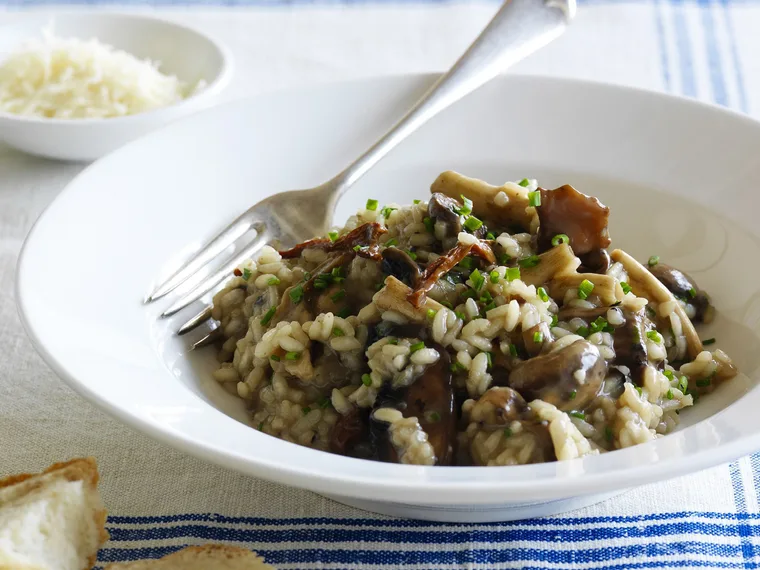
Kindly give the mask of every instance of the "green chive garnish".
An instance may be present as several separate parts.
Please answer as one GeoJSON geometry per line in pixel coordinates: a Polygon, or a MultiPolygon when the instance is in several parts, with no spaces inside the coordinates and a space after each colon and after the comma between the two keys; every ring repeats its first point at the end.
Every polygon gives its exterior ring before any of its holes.
{"type": "Polygon", "coordinates": [[[627,294],[631,292],[633,290],[632,289],[628,283],[623,281],[621,281],[620,284],[624,294],[627,294]]]}
{"type": "Polygon", "coordinates": [[[531,184],[530,183],[529,179],[525,178],[518,183],[518,184],[523,187],[527,187],[531,184]]]}
{"type": "Polygon", "coordinates": [[[366,203],[366,209],[369,210],[374,211],[377,209],[378,205],[378,201],[373,199],[368,199],[366,203]]]}
{"type": "Polygon", "coordinates": [[[666,392],[666,397],[668,400],[672,400],[674,398],[674,394],[673,394],[672,390],[669,389],[667,393],[666,392]]]}
{"type": "Polygon", "coordinates": [[[709,378],[700,379],[696,380],[696,386],[699,387],[706,387],[711,385],[711,378],[707,377],[709,378]]]}
{"type": "Polygon", "coordinates": [[[464,228],[472,232],[473,232],[479,229],[483,224],[483,222],[474,216],[469,216],[464,223],[464,228]]]}
{"type": "Polygon", "coordinates": [[[511,268],[507,268],[506,275],[507,280],[510,282],[515,280],[519,280],[521,277],[520,273],[520,269],[517,267],[509,267],[511,268]]]}
{"type": "Polygon", "coordinates": [[[613,437],[613,433],[612,429],[608,426],[606,427],[605,428],[605,437],[608,441],[612,441],[613,437]]]}
{"type": "Polygon", "coordinates": [[[706,339],[701,343],[705,346],[708,346],[713,344],[717,341],[716,340],[715,338],[708,338],[710,339],[706,339]]]}
{"type": "Polygon", "coordinates": [[[586,417],[586,416],[583,412],[573,411],[568,414],[574,417],[585,421],[586,417]]]}
{"type": "Polygon", "coordinates": [[[473,287],[476,291],[480,291],[485,283],[485,279],[479,271],[479,270],[475,269],[470,275],[470,279],[473,285],[473,287]]]}
{"type": "Polygon", "coordinates": [[[695,298],[697,293],[695,288],[693,286],[688,292],[688,296],[693,299],[694,298],[695,298]]]}
{"type": "Polygon", "coordinates": [[[468,215],[472,213],[473,203],[471,200],[463,195],[460,195],[463,203],[463,207],[455,207],[455,213],[462,215],[468,215]]]}
{"type": "Polygon", "coordinates": [[[649,267],[653,267],[657,265],[658,264],[660,260],[659,256],[653,255],[648,260],[648,265],[649,267]]]}
{"type": "Polygon", "coordinates": [[[490,352],[486,352],[487,365],[487,369],[491,369],[493,366],[493,360],[492,353],[490,352]]]}
{"type": "Polygon", "coordinates": [[[588,328],[584,326],[581,326],[576,330],[576,334],[584,338],[586,338],[589,336],[590,332],[588,328]]]}
{"type": "Polygon", "coordinates": [[[496,238],[495,234],[494,233],[489,231],[488,233],[487,231],[486,238],[488,240],[495,240],[496,238]]]}
{"type": "Polygon", "coordinates": [[[538,331],[533,334],[533,339],[534,343],[542,343],[544,340],[544,336],[542,332],[538,331]]]}
{"type": "Polygon", "coordinates": [[[541,259],[538,255],[532,255],[522,259],[518,261],[519,265],[524,268],[531,268],[536,266],[540,263],[541,259]]]}
{"type": "Polygon", "coordinates": [[[570,400],[575,399],[577,395],[577,390],[574,390],[570,393],[569,398],[570,400]]]}
{"type": "Polygon", "coordinates": [[[672,381],[674,379],[674,375],[672,371],[667,369],[662,371],[663,375],[670,381],[672,381]]]}
{"type": "Polygon", "coordinates": [[[541,205],[541,195],[539,191],[528,192],[529,206],[533,207],[537,207],[541,205]]]}
{"type": "Polygon", "coordinates": [[[346,291],[342,289],[334,293],[331,297],[332,302],[337,302],[343,299],[346,295],[346,291]]]}
{"type": "Polygon", "coordinates": [[[390,247],[395,246],[398,244],[398,240],[395,238],[393,238],[389,240],[383,244],[387,247],[390,247]]]}
{"type": "Polygon", "coordinates": [[[306,406],[302,408],[303,415],[306,415],[310,413],[311,409],[309,406],[306,406]]]}
{"type": "Polygon", "coordinates": [[[498,283],[499,279],[499,272],[496,270],[492,270],[489,275],[490,282],[495,284],[498,283]]]}
{"type": "Polygon", "coordinates": [[[652,340],[654,342],[659,343],[663,340],[661,335],[655,330],[649,330],[651,331],[647,331],[646,335],[648,339],[652,340]]]}
{"type": "Polygon", "coordinates": [[[387,219],[390,215],[392,211],[397,210],[397,208],[387,207],[386,205],[381,211],[382,216],[387,219]]]}
{"type": "Polygon", "coordinates": [[[351,315],[351,309],[347,307],[342,308],[337,314],[337,316],[338,316],[345,319],[351,315]]]}
{"type": "Polygon", "coordinates": [[[505,427],[503,431],[504,437],[508,438],[512,436],[513,434],[512,430],[508,427],[506,429],[505,427]]]}
{"type": "Polygon", "coordinates": [[[464,313],[460,312],[456,311],[458,312],[455,312],[455,316],[459,319],[463,321],[467,320],[466,319],[466,315],[464,313]]]}
{"type": "Polygon", "coordinates": [[[297,360],[301,357],[301,353],[299,352],[287,352],[285,356],[286,360],[293,361],[297,360]]]}
{"type": "Polygon", "coordinates": [[[555,314],[552,315],[552,320],[550,326],[552,328],[557,326],[558,322],[558,316],[555,314]]]}
{"type": "Polygon", "coordinates": [[[296,304],[302,300],[304,295],[303,286],[300,284],[293,287],[289,292],[289,296],[292,302],[296,304]]]}
{"type": "Polygon", "coordinates": [[[263,421],[259,423],[258,428],[259,431],[263,431],[264,422],[263,421]]]}
{"type": "Polygon", "coordinates": [[[473,268],[474,264],[474,259],[470,257],[465,257],[460,261],[458,265],[460,266],[464,269],[470,270],[473,268]]]}
{"type": "Polygon", "coordinates": [[[509,347],[510,355],[514,357],[517,357],[518,354],[516,345],[514,344],[510,344],[509,347]]]}
{"type": "Polygon", "coordinates": [[[678,386],[677,386],[680,391],[685,394],[687,392],[688,388],[688,380],[686,376],[681,376],[678,382],[678,386]]]}
{"type": "Polygon", "coordinates": [[[274,315],[276,311],[276,307],[271,307],[265,314],[261,320],[260,319],[260,323],[263,327],[264,326],[268,325],[274,315]]]}
{"type": "Polygon", "coordinates": [[[428,421],[428,422],[433,423],[440,421],[441,417],[439,413],[436,411],[430,411],[425,414],[428,421]]]}
{"type": "Polygon", "coordinates": [[[345,336],[345,335],[344,331],[340,328],[338,327],[334,327],[332,333],[335,337],[340,337],[345,336]]]}
{"type": "Polygon", "coordinates": [[[363,374],[361,378],[363,385],[368,386],[372,385],[372,380],[370,374],[363,374]]]}
{"type": "Polygon", "coordinates": [[[537,294],[540,299],[545,302],[548,302],[549,298],[549,297],[546,291],[543,287],[538,287],[537,290],[537,294]]]}
{"type": "Polygon", "coordinates": [[[570,240],[569,241],[569,237],[565,234],[557,234],[552,238],[551,243],[553,246],[557,246],[561,244],[568,244],[570,240]]]}
{"type": "Polygon", "coordinates": [[[421,200],[417,199],[414,199],[413,202],[413,204],[417,205],[417,204],[421,203],[421,200]]]}
{"type": "Polygon", "coordinates": [[[328,236],[331,241],[332,242],[336,241],[338,237],[338,232],[332,231],[330,232],[328,232],[328,236]]]}
{"type": "Polygon", "coordinates": [[[271,354],[273,355],[270,355],[270,360],[277,362],[278,362],[281,360],[279,356],[275,354],[271,354]]]}
{"type": "Polygon", "coordinates": [[[431,217],[427,217],[423,218],[423,224],[424,224],[427,231],[427,232],[432,233],[434,232],[434,222],[431,217]]]}
{"type": "Polygon", "coordinates": [[[331,402],[330,398],[326,397],[322,397],[319,401],[318,399],[318,405],[321,409],[325,409],[331,406],[331,402]]]}
{"type": "Polygon", "coordinates": [[[251,277],[252,273],[250,269],[246,268],[244,268],[242,274],[243,277],[246,281],[251,277]]]}
{"type": "Polygon", "coordinates": [[[607,320],[600,316],[596,319],[590,324],[590,331],[593,335],[593,333],[602,332],[608,325],[607,320]]]}
{"type": "Polygon", "coordinates": [[[425,346],[424,341],[419,342],[411,345],[410,348],[410,353],[414,353],[424,348],[425,346]]]}
{"type": "Polygon", "coordinates": [[[268,281],[268,285],[271,286],[275,286],[280,284],[280,279],[276,277],[271,277],[268,281]]]}
{"type": "Polygon", "coordinates": [[[590,295],[594,288],[594,284],[585,278],[580,284],[578,288],[578,297],[583,300],[587,299],[589,295],[590,295]]]}

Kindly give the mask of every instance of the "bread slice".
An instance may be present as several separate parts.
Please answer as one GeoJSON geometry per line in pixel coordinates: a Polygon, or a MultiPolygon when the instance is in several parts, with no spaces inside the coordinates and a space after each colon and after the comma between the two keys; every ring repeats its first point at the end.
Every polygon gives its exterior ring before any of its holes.
{"type": "Polygon", "coordinates": [[[98,548],[109,538],[105,528],[106,513],[97,489],[99,479],[96,462],[93,458],[82,458],[63,463],[54,464],[41,474],[23,474],[0,479],[0,570],[88,570],[95,564],[98,548]]]}
{"type": "Polygon", "coordinates": [[[105,570],[275,570],[254,552],[242,548],[222,545],[189,546],[188,547],[157,560],[147,560],[132,562],[111,564],[107,566],[105,570]]]}

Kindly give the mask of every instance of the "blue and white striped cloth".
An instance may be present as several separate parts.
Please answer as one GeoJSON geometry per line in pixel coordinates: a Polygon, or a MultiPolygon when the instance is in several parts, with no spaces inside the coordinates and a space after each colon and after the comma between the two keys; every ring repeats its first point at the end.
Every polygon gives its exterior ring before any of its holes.
{"type": "MultiPolygon", "coordinates": [[[[112,538],[100,554],[99,563],[161,556],[189,544],[224,542],[254,548],[280,569],[401,569],[504,568],[535,569],[760,568],[760,455],[700,473],[632,490],[608,501],[564,516],[499,524],[444,524],[388,519],[344,507],[316,495],[237,475],[177,453],[126,429],[84,403],[58,381],[34,355],[20,328],[10,297],[12,269],[22,240],[37,212],[79,168],[51,164],[0,148],[0,319],[0,346],[14,348],[0,360],[0,472],[28,471],[65,457],[90,454],[99,458],[112,538]]],[[[211,0],[107,1],[104,7],[155,13],[201,27],[224,38],[235,53],[238,71],[229,97],[315,82],[381,74],[441,70],[470,42],[497,6],[494,2],[459,3],[430,0],[211,0]]],[[[760,0],[582,0],[577,21],[561,40],[518,66],[517,71],[580,77],[627,84],[694,97],[750,113],[760,113],[760,0]]],[[[30,12],[70,8],[67,0],[0,0],[0,24],[22,20],[30,12]]],[[[72,9],[101,9],[99,0],[84,0],[72,9]]]]}

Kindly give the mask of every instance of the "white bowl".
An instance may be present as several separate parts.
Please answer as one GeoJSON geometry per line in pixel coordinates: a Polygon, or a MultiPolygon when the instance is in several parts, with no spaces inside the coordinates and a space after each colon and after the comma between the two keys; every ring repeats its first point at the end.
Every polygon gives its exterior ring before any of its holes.
{"type": "Polygon", "coordinates": [[[201,79],[207,84],[203,90],[179,103],[147,112],[129,116],[104,119],[73,119],[69,120],[26,117],[0,112],[0,141],[29,153],[62,160],[83,161],[93,160],[158,127],[211,105],[219,94],[229,83],[233,68],[231,56],[225,47],[213,39],[195,30],[164,20],[142,16],[110,13],[64,14],[47,17],[32,17],[19,24],[0,28],[0,61],[20,48],[23,42],[31,38],[40,38],[42,28],[53,22],[56,36],[84,39],[96,38],[100,41],[126,51],[141,59],[149,59],[161,62],[161,71],[175,76],[193,86],[201,79]]]}
{"type": "Polygon", "coordinates": [[[627,488],[702,469],[760,449],[759,335],[760,331],[760,228],[755,221],[760,203],[759,123],[720,108],[633,89],[559,79],[513,76],[500,78],[431,121],[368,174],[341,202],[335,219],[344,220],[370,197],[402,203],[424,196],[437,173],[450,168],[495,182],[536,176],[547,188],[570,182],[610,205],[612,243],[643,259],[654,253],[692,274],[713,295],[719,317],[700,334],[713,338],[731,355],[743,373],[682,414],[679,431],[650,443],[578,460],[514,467],[421,467],[365,461],[316,451],[267,436],[248,425],[242,403],[213,382],[214,349],[192,353],[172,331],[198,307],[167,321],[156,317],[173,300],[145,306],[141,301],[162,276],[247,206],[276,191],[313,186],[342,168],[392,124],[433,79],[429,75],[381,79],[268,95],[215,109],[170,126],[120,150],[88,168],[62,192],[34,226],[23,249],[18,268],[17,296],[23,321],[35,345],[52,368],[78,392],[124,422],[182,450],[248,474],[312,490],[379,512],[458,522],[500,520],[562,511],[627,488]]]}

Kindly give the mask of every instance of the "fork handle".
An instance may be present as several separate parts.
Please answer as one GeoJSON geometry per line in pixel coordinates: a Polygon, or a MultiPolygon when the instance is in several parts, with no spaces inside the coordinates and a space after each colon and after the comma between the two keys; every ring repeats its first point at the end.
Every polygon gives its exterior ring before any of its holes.
{"type": "Polygon", "coordinates": [[[575,14],[577,0],[507,0],[480,35],[448,72],[439,79],[399,122],[367,151],[343,171],[326,184],[331,191],[329,212],[333,210],[335,205],[344,192],[408,136],[438,113],[486,83],[503,71],[560,36],[575,14]]]}

